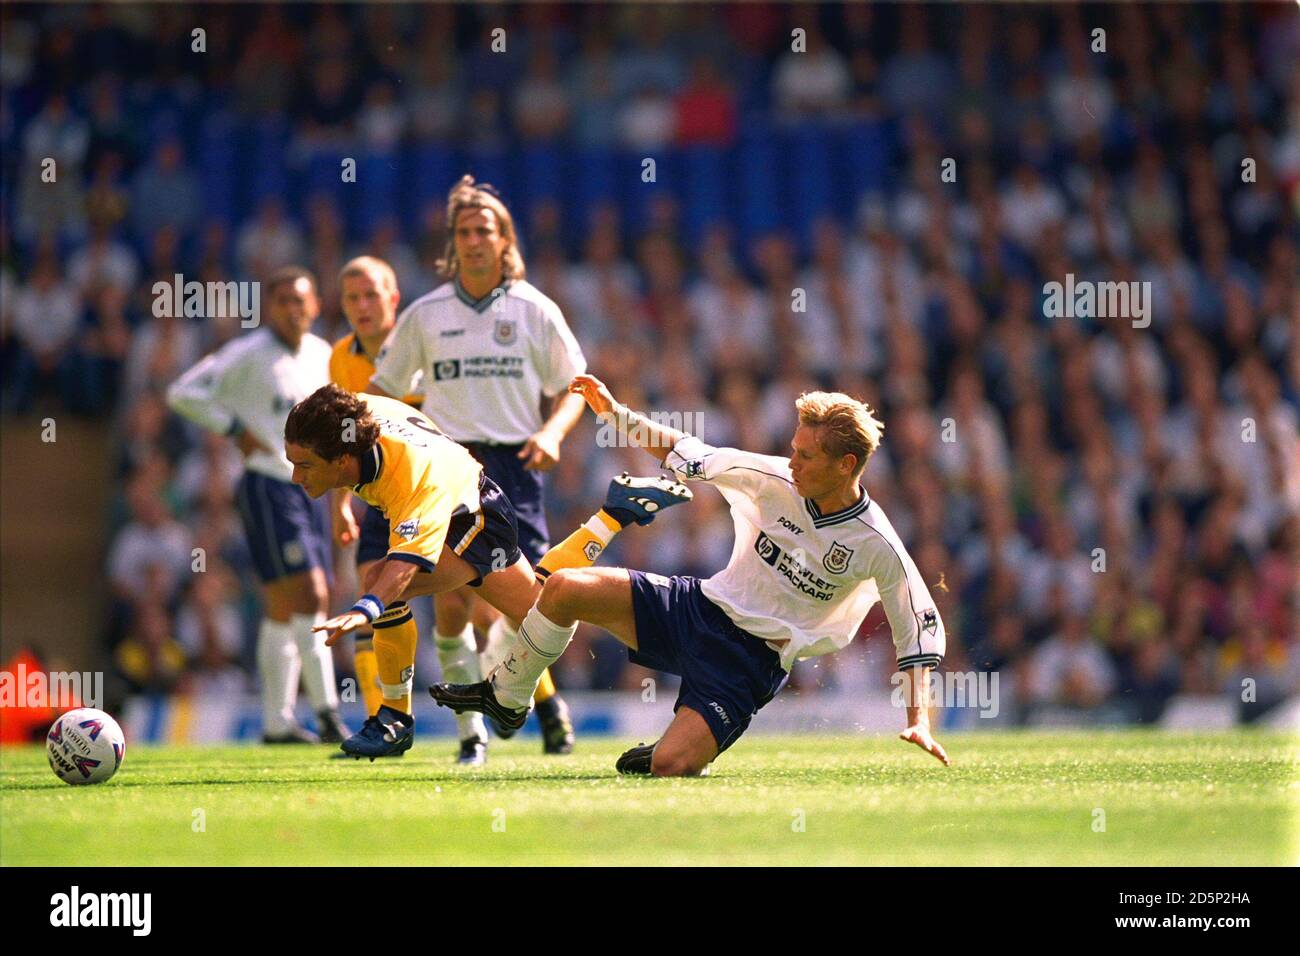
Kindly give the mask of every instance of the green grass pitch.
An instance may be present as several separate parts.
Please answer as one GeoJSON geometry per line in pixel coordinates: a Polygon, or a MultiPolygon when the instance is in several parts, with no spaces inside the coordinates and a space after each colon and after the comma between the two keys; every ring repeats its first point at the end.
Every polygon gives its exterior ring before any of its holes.
{"type": "Polygon", "coordinates": [[[628,742],[587,738],[572,757],[543,757],[536,738],[493,743],[488,768],[454,768],[449,740],[425,738],[401,760],[327,760],[329,748],[199,747],[129,747],[124,767],[108,785],[69,788],[49,772],[42,747],[0,751],[0,863],[7,865],[197,865],[718,864],[1017,865],[1293,865],[1300,861],[1300,760],[1294,735],[1272,732],[1166,734],[1148,731],[948,734],[942,738],[955,762],[949,770],[915,748],[887,736],[748,736],[716,763],[711,777],[689,780],[620,778],[611,765],[628,742]]]}

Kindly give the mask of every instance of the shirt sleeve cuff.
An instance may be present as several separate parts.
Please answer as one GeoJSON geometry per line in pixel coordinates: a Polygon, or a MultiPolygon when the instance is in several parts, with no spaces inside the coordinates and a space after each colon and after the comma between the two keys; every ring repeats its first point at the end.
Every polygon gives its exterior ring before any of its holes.
{"type": "Polygon", "coordinates": [[[936,667],[942,662],[942,655],[931,653],[929,654],[916,654],[910,655],[897,659],[897,666],[899,670],[921,666],[927,666],[936,667]]]}
{"type": "Polygon", "coordinates": [[[686,435],[675,444],[665,457],[663,466],[672,470],[681,481],[690,478],[700,478],[701,474],[688,475],[683,470],[690,460],[703,457],[709,450],[707,445],[700,439],[694,436],[686,435]]]}

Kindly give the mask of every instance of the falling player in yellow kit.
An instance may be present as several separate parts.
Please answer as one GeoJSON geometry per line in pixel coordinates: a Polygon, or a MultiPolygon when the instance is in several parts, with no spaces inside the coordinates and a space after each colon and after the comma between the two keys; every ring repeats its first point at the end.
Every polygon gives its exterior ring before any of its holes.
{"type": "MultiPolygon", "coordinates": [[[[384,513],[391,527],[388,554],[370,568],[363,581],[364,594],[350,610],[318,626],[332,646],[343,633],[368,624],[375,626],[373,640],[382,691],[382,705],[359,732],[341,745],[345,753],[372,758],[406,752],[415,739],[411,700],[417,633],[406,599],[469,585],[517,627],[540,593],[540,584],[518,545],[516,520],[510,502],[467,450],[442,434],[427,416],[398,400],[351,392],[330,383],[295,406],[285,424],[285,452],[293,467],[292,479],[313,498],[347,487],[384,513]]],[[[692,494],[680,483],[662,478],[635,479],[624,476],[612,480],[604,507],[540,560],[539,573],[592,565],[616,533],[630,523],[648,524],[662,508],[689,500],[692,494]]]]}
{"type": "MultiPolygon", "coordinates": [[[[375,358],[395,324],[400,295],[395,274],[389,263],[374,257],[362,256],[350,260],[340,271],[339,280],[342,311],[353,331],[335,343],[329,362],[330,381],[352,392],[366,391],[375,369],[375,358]]],[[[358,523],[351,490],[344,487],[333,492],[331,504],[333,534],[337,545],[347,546],[357,541],[357,580],[364,580],[367,573],[388,551],[389,526],[381,511],[367,504],[358,523]]],[[[376,713],[382,702],[370,627],[357,628],[354,639],[355,672],[368,716],[376,713]]],[[[415,393],[402,400],[418,409],[423,397],[415,393]]]]}
{"type": "MultiPolygon", "coordinates": [[[[374,376],[376,359],[397,321],[400,292],[395,273],[388,263],[376,257],[361,256],[346,262],[339,275],[341,308],[353,331],[335,344],[329,363],[330,381],[354,392],[371,391],[370,380],[374,376]]],[[[360,522],[354,513],[354,495],[346,488],[334,491],[331,510],[334,539],[341,547],[357,542],[357,579],[364,580],[368,571],[388,551],[389,525],[381,510],[364,504],[360,522]]],[[[355,671],[368,715],[375,714],[382,702],[371,627],[358,628],[354,638],[355,671]]],[[[482,678],[477,651],[472,638],[466,648],[458,638],[445,640],[435,633],[439,661],[446,681],[472,683],[482,678]]],[[[482,715],[470,713],[457,716],[459,743],[458,763],[479,765],[486,761],[487,734],[482,715]]],[[[557,693],[548,673],[544,674],[535,697],[538,703],[557,693]]],[[[419,392],[405,395],[401,400],[417,408],[423,403],[419,392]]]]}

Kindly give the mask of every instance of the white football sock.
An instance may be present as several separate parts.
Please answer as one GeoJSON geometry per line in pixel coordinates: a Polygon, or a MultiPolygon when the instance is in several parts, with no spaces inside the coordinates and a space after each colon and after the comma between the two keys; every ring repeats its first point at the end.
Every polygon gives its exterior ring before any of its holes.
{"type": "Polygon", "coordinates": [[[562,628],[551,621],[535,605],[525,617],[500,666],[493,673],[492,682],[496,699],[504,705],[516,710],[529,708],[542,673],[563,654],[577,629],[577,624],[562,628]]]}
{"type": "Polygon", "coordinates": [[[480,672],[488,676],[505,657],[512,642],[516,639],[517,633],[509,624],[504,615],[498,615],[486,634],[485,646],[480,656],[480,672]]]}
{"type": "Polygon", "coordinates": [[[339,703],[331,649],[325,645],[325,637],[323,633],[311,631],[313,627],[323,623],[326,618],[322,612],[314,615],[294,614],[290,621],[301,657],[303,682],[313,709],[317,713],[337,710],[339,703]]]}
{"type": "MultiPolygon", "coordinates": [[[[444,682],[461,684],[476,683],[482,680],[473,627],[472,623],[467,623],[462,633],[454,635],[445,635],[435,630],[435,644],[444,682]]],[[[464,740],[474,736],[485,742],[488,738],[483,716],[473,711],[456,715],[459,739],[464,740]]]]}
{"type": "Polygon", "coordinates": [[[299,649],[294,639],[292,624],[264,618],[258,628],[257,659],[262,686],[263,720],[264,733],[274,736],[285,734],[294,723],[294,709],[298,688],[300,664],[299,649]]]}

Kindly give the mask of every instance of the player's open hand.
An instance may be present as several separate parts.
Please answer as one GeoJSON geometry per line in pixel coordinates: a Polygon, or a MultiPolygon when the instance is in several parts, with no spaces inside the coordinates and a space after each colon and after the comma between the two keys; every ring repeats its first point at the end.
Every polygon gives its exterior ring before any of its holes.
{"type": "Polygon", "coordinates": [[[604,383],[592,375],[583,374],[575,377],[569,385],[569,391],[581,395],[595,414],[599,416],[611,412],[614,408],[615,402],[611,392],[604,383]]]}
{"type": "Polygon", "coordinates": [[[326,646],[332,647],[342,635],[369,622],[367,617],[359,611],[348,611],[312,628],[313,632],[325,632],[326,637],[325,642],[326,646]]]}
{"type": "Polygon", "coordinates": [[[951,766],[951,762],[944,749],[933,737],[928,726],[921,724],[913,724],[899,734],[899,738],[904,741],[910,742],[922,748],[939,760],[946,766],[951,766]]]}
{"type": "Polygon", "coordinates": [[[560,457],[561,436],[544,428],[530,437],[516,456],[523,461],[525,469],[530,470],[548,471],[555,467],[560,457]]]}

